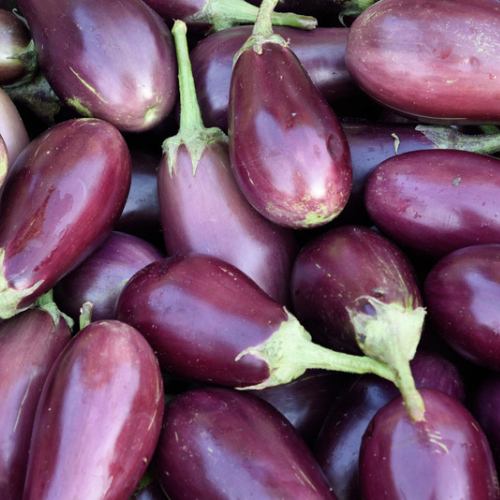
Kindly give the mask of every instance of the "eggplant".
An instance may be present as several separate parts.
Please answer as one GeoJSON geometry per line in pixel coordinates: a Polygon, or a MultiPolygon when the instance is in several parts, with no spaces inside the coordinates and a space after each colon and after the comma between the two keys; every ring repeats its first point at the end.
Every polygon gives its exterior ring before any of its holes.
{"type": "Polygon", "coordinates": [[[500,244],[485,244],[466,247],[452,252],[438,261],[428,274],[423,287],[424,299],[430,321],[434,326],[437,333],[458,353],[472,363],[496,370],[500,370],[500,309],[498,305],[500,298],[500,244]]]}
{"type": "Polygon", "coordinates": [[[245,273],[278,302],[289,304],[289,278],[292,264],[297,252],[297,245],[293,231],[275,224],[259,214],[242,194],[232,173],[226,135],[218,128],[204,128],[197,102],[187,46],[185,22],[177,21],[172,29],[175,39],[178,56],[181,108],[179,133],[163,142],[163,155],[158,168],[158,193],[163,237],[167,254],[172,255],[195,252],[213,255],[233,264],[245,273]]]}
{"type": "Polygon", "coordinates": [[[176,377],[208,384],[250,389],[260,389],[288,382],[303,374],[309,367],[356,373],[372,372],[393,381],[393,375],[385,364],[364,356],[355,356],[335,352],[312,343],[309,335],[287,308],[274,300],[244,273],[234,266],[218,258],[202,254],[190,253],[167,257],[146,266],[132,277],[123,288],[117,303],[116,318],[131,325],[142,333],[153,348],[163,371],[176,377]]]}
{"type": "Polygon", "coordinates": [[[475,244],[500,243],[500,159],[486,155],[464,151],[450,150],[427,150],[407,152],[381,162],[373,171],[367,181],[364,195],[365,205],[371,220],[380,231],[407,251],[436,260],[457,249],[475,244]]]}
{"type": "Polygon", "coordinates": [[[60,353],[70,341],[71,331],[65,320],[55,322],[49,311],[34,307],[0,323],[0,396],[2,403],[2,410],[0,414],[0,488],[3,500],[19,500],[22,496],[29,455],[30,439],[34,422],[36,409],[45,380],[51,367],[60,353]]]}
{"type": "Polygon", "coordinates": [[[60,498],[84,498],[90,500],[108,500],[129,499],[152,458],[159,436],[163,414],[164,397],[161,373],[154,354],[142,335],[130,326],[113,320],[92,322],[73,337],[58,357],[47,376],[36,412],[31,441],[23,500],[36,500],[60,498]]]}
{"type": "Polygon", "coordinates": [[[313,455],[292,425],[270,404],[255,396],[227,388],[208,387],[188,391],[171,400],[165,410],[164,422],[153,465],[158,479],[167,496],[172,500],[187,498],[201,498],[208,500],[255,498],[262,500],[297,498],[303,500],[336,499],[313,455]]]}
{"type": "Polygon", "coordinates": [[[52,127],[32,141],[17,158],[8,177],[0,203],[0,283],[0,317],[4,319],[30,306],[39,298],[53,288],[60,279],[87,258],[109,235],[124,206],[130,185],[131,168],[128,148],[119,131],[110,123],[97,119],[78,118],[61,123],[52,127]]]}
{"type": "Polygon", "coordinates": [[[240,189],[257,211],[277,224],[296,229],[308,229],[325,225],[336,217],[347,203],[352,181],[351,159],[346,136],[335,113],[313,83],[298,59],[284,40],[273,32],[269,17],[278,0],[263,0],[259,17],[253,28],[251,36],[236,55],[230,85],[228,132],[230,158],[234,174],[240,189]]]}
{"type": "Polygon", "coordinates": [[[167,117],[175,105],[177,94],[175,56],[170,32],[160,16],[140,0],[108,0],[104,9],[100,0],[20,0],[19,5],[28,23],[36,50],[39,67],[57,96],[79,116],[99,118],[110,122],[120,130],[138,132],[150,129],[167,117]]]}
{"type": "Polygon", "coordinates": [[[114,319],[116,302],[124,285],[129,278],[149,263],[164,257],[164,253],[150,243],[135,236],[124,233],[113,231],[103,243],[83,262],[76,268],[57,282],[53,289],[54,299],[60,310],[71,317],[76,323],[79,318],[81,309],[84,303],[88,302],[92,303],[92,321],[114,319]]]}
{"type": "Polygon", "coordinates": [[[294,263],[291,279],[291,289],[293,310],[297,318],[311,334],[314,341],[329,348],[353,354],[364,354],[383,361],[393,370],[396,382],[404,397],[409,411],[414,419],[422,420],[424,409],[410,372],[409,362],[413,357],[421,337],[425,313],[418,280],[410,260],[393,242],[371,229],[363,226],[343,226],[328,231],[314,238],[302,247],[294,263]]]}
{"type": "Polygon", "coordinates": [[[386,499],[431,500],[438,498],[466,498],[472,500],[495,500],[500,498],[497,476],[491,450],[484,432],[475,418],[462,404],[444,392],[434,389],[420,388],[426,407],[426,420],[417,423],[410,421],[401,398],[394,399],[376,413],[362,438],[359,461],[360,490],[363,499],[368,500],[386,499]]]}
{"type": "Polygon", "coordinates": [[[442,0],[435,2],[420,0],[405,3],[398,0],[385,0],[376,3],[361,13],[351,25],[346,50],[346,65],[352,77],[365,92],[375,100],[395,112],[411,118],[429,123],[479,124],[500,122],[500,107],[498,99],[498,67],[496,54],[500,48],[500,14],[497,0],[442,0]]]}
{"type": "MultiPolygon", "coordinates": [[[[208,35],[197,43],[191,51],[190,55],[195,84],[203,120],[206,125],[220,128],[226,133],[228,129],[228,107],[234,56],[251,34],[252,26],[239,26],[208,35]]],[[[351,103],[361,93],[347,71],[345,64],[345,49],[347,41],[348,28],[318,28],[308,31],[276,26],[272,30],[289,42],[293,51],[314,83],[325,98],[334,108],[346,99],[351,103]]]]}

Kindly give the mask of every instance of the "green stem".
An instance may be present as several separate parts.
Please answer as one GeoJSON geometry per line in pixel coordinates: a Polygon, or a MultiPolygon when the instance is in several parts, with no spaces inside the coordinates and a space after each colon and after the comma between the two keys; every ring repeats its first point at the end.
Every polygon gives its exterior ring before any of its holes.
{"type": "Polygon", "coordinates": [[[252,33],[255,36],[267,37],[273,34],[272,19],[272,15],[277,4],[279,0],[262,0],[262,1],[258,10],[257,17],[253,28],[252,33]]]}

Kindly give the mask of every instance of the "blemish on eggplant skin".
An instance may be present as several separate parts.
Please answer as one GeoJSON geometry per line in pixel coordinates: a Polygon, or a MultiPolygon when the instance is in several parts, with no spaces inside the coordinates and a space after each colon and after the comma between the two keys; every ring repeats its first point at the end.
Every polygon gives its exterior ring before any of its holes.
{"type": "Polygon", "coordinates": [[[454,187],[458,186],[461,182],[461,177],[457,177],[453,179],[452,184],[454,187]]]}

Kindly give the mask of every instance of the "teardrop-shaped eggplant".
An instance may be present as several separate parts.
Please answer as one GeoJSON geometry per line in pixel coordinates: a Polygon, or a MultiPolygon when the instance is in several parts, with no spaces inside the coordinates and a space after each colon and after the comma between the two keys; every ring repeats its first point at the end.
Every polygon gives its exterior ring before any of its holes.
{"type": "Polygon", "coordinates": [[[159,436],[163,414],[164,397],[161,373],[153,352],[141,334],[130,326],[116,321],[101,321],[89,324],[74,337],[61,353],[51,369],[44,385],[36,413],[29,453],[29,460],[23,500],[39,500],[78,498],[106,500],[128,499],[141,479],[153,455],[159,436]]]}

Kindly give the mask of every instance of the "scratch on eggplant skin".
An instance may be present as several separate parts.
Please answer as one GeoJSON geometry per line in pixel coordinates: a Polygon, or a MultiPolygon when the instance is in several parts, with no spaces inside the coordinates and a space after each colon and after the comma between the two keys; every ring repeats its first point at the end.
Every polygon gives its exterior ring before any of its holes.
{"type": "Polygon", "coordinates": [[[104,103],[108,102],[98,93],[94,87],[93,87],[87,82],[71,67],[70,66],[70,71],[75,75],[82,84],[104,103]]]}
{"type": "Polygon", "coordinates": [[[79,114],[90,118],[92,117],[92,115],[91,111],[82,104],[80,99],[77,97],[73,97],[75,98],[68,98],[66,99],[66,103],[70,106],[76,109],[79,114]]]}
{"type": "Polygon", "coordinates": [[[13,432],[15,432],[18,425],[23,407],[26,400],[28,396],[33,379],[36,375],[36,368],[35,371],[31,374],[27,388],[23,396],[18,413],[14,427],[13,432]]]}

